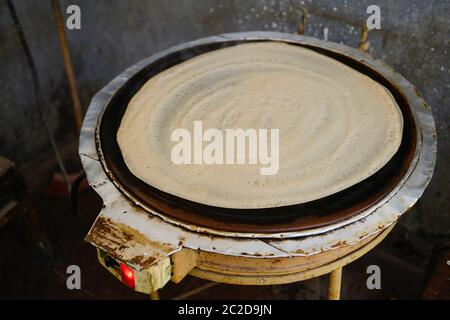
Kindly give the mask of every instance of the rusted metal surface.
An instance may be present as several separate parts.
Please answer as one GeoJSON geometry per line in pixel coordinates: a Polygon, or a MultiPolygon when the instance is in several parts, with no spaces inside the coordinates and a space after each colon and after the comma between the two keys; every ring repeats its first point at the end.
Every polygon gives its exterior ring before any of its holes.
{"type": "Polygon", "coordinates": [[[79,153],[90,184],[104,200],[104,207],[88,235],[86,240],[126,262],[132,261],[136,268],[145,268],[162,258],[168,256],[184,247],[227,255],[260,258],[268,258],[298,256],[307,256],[357,243],[380,232],[397,221],[400,216],[412,206],[422,194],[432,175],[436,157],[436,133],[433,119],[429,108],[411,84],[399,74],[383,63],[358,50],[338,44],[303,36],[268,32],[252,32],[246,33],[227,34],[198,40],[172,48],[144,60],[129,68],[111,82],[94,97],[85,118],[81,132],[79,153]],[[370,67],[395,84],[409,104],[415,121],[417,136],[416,147],[407,171],[397,186],[380,201],[343,221],[327,226],[292,232],[256,233],[249,233],[226,231],[186,223],[169,218],[163,214],[145,206],[109,177],[110,172],[105,163],[102,151],[99,147],[96,129],[102,118],[102,114],[106,105],[117,91],[128,79],[149,64],[164,56],[182,49],[215,42],[243,40],[271,40],[302,44],[335,51],[370,67]]]}
{"type": "Polygon", "coordinates": [[[308,12],[306,8],[304,7],[300,10],[302,10],[302,14],[300,22],[297,30],[297,34],[300,35],[304,35],[305,31],[306,22],[308,17],[308,12]]]}
{"type": "MultiPolygon", "coordinates": [[[[313,256],[301,257],[295,257],[288,259],[256,259],[237,257],[228,257],[206,252],[202,254],[205,260],[211,260],[208,262],[216,262],[213,266],[210,264],[199,262],[197,267],[192,270],[190,274],[194,276],[207,280],[231,284],[246,285],[270,285],[290,283],[301,281],[332,273],[334,271],[340,269],[359,258],[371,250],[383,240],[389,233],[393,229],[393,225],[383,231],[375,237],[369,238],[365,244],[357,243],[356,247],[333,250],[334,257],[330,257],[327,261],[307,263],[306,260],[313,260],[318,256],[323,257],[323,254],[313,256]]],[[[334,289],[338,288],[339,283],[335,283],[334,289]]]]}
{"type": "MultiPolygon", "coordinates": [[[[170,258],[166,257],[158,260],[142,270],[134,270],[134,290],[143,293],[149,294],[163,287],[171,278],[171,263],[170,258]]],[[[105,254],[97,248],[97,257],[100,264],[120,281],[122,281],[121,268],[119,264],[111,265],[105,261],[106,254],[105,254]]]]}
{"type": "Polygon", "coordinates": [[[290,274],[297,274],[305,271],[311,269],[330,264],[339,259],[354,253],[364,247],[372,247],[383,239],[390,231],[393,227],[389,227],[382,234],[369,237],[357,243],[334,250],[325,251],[319,254],[307,256],[293,256],[289,258],[272,258],[256,259],[252,257],[232,256],[226,256],[221,254],[189,249],[184,248],[171,256],[175,271],[177,263],[183,265],[182,268],[188,266],[191,270],[194,268],[205,271],[222,273],[232,276],[236,275],[247,276],[278,276],[290,274]],[[195,263],[191,262],[195,259],[195,263]]]}
{"type": "Polygon", "coordinates": [[[369,31],[367,26],[365,24],[362,29],[358,46],[358,48],[360,51],[367,52],[370,46],[370,44],[367,40],[368,34],[369,31]]]}
{"type": "Polygon", "coordinates": [[[147,268],[160,259],[168,256],[175,248],[169,244],[159,243],[151,240],[140,232],[122,223],[112,221],[110,217],[100,216],[95,222],[93,227],[97,232],[91,233],[87,236],[86,240],[92,243],[95,243],[105,251],[114,253],[113,256],[121,261],[125,261],[130,265],[134,267],[138,270],[147,268]]]}
{"type": "Polygon", "coordinates": [[[188,47],[166,55],[159,59],[153,61],[127,80],[105,105],[96,129],[98,151],[102,156],[102,162],[107,171],[108,176],[129,199],[146,209],[167,219],[185,226],[203,227],[214,230],[244,234],[264,234],[268,237],[273,234],[290,233],[332,226],[345,221],[370,208],[376,203],[385,199],[389,192],[395,189],[407,173],[412,163],[417,144],[417,136],[416,125],[408,103],[394,84],[379,74],[378,71],[340,53],[307,44],[294,43],[339,61],[365,74],[389,89],[398,103],[403,115],[403,132],[401,144],[398,150],[385,166],[367,179],[333,195],[305,203],[273,208],[257,209],[236,209],[215,207],[183,199],[157,189],[137,178],[127,167],[116,139],[110,139],[117,136],[117,131],[127,107],[134,94],[148,79],[172,66],[209,51],[252,41],[262,41],[259,39],[224,40],[188,47]]]}

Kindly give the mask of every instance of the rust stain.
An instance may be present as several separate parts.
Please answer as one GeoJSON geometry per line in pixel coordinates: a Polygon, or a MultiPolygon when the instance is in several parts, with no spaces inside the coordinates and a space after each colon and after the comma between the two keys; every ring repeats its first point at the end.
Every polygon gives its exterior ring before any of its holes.
{"type": "Polygon", "coordinates": [[[339,241],[331,245],[332,248],[335,248],[343,246],[347,244],[347,241],[343,240],[344,241],[339,241]]]}
{"type": "Polygon", "coordinates": [[[96,221],[93,228],[86,238],[87,241],[99,246],[112,256],[122,261],[145,268],[150,266],[167,253],[174,249],[171,245],[158,243],[150,240],[138,231],[120,223],[114,222],[109,218],[101,216],[96,221]],[[143,253],[138,252],[140,248],[143,253]],[[149,255],[145,255],[148,251],[149,255]]]}
{"type": "Polygon", "coordinates": [[[279,259],[275,259],[271,261],[272,266],[273,265],[278,264],[282,261],[279,259]]]}
{"type": "Polygon", "coordinates": [[[416,87],[413,87],[414,90],[417,96],[419,96],[421,99],[422,97],[420,93],[416,87]]]}
{"type": "Polygon", "coordinates": [[[153,264],[157,259],[154,257],[150,257],[142,255],[137,255],[128,261],[129,263],[137,265],[145,266],[149,266],[153,264]]]}
{"type": "Polygon", "coordinates": [[[360,40],[358,45],[358,49],[361,51],[365,52],[369,49],[370,45],[371,44],[367,41],[368,35],[369,30],[368,30],[367,26],[362,27],[362,31],[360,36],[360,40]]]}
{"type": "Polygon", "coordinates": [[[187,239],[184,237],[179,237],[178,246],[180,246],[181,247],[185,241],[187,239]]]}

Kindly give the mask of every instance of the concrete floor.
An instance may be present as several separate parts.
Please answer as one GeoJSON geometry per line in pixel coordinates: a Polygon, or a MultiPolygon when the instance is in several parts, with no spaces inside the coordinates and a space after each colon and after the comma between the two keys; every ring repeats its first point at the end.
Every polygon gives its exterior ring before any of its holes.
{"type": "MultiPolygon", "coordinates": [[[[52,248],[54,259],[53,263],[49,264],[39,250],[32,249],[22,236],[20,220],[16,219],[0,230],[0,271],[0,298],[5,299],[147,299],[146,295],[134,292],[123,285],[97,263],[95,250],[92,246],[82,240],[100,209],[101,201],[92,190],[86,189],[80,193],[80,217],[71,216],[67,199],[41,196],[37,202],[45,232],[52,248]],[[81,290],[68,290],[66,286],[66,267],[73,264],[81,267],[81,290]]],[[[345,268],[343,278],[342,299],[403,299],[420,297],[424,274],[422,269],[384,251],[386,240],[373,251],[345,268]],[[382,275],[382,290],[368,290],[366,286],[366,268],[372,264],[380,265],[382,275]]],[[[261,287],[218,284],[202,292],[188,297],[192,299],[322,299],[326,296],[327,276],[293,284],[261,287]]],[[[161,299],[174,299],[209,282],[188,276],[178,285],[169,282],[160,292],[161,299]]],[[[395,238],[396,230],[390,235],[395,238]]]]}

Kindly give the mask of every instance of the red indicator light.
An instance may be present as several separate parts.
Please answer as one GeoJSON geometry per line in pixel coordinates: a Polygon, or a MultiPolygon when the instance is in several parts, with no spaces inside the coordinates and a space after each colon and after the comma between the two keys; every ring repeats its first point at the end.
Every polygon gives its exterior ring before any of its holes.
{"type": "Polygon", "coordinates": [[[122,281],[124,284],[133,289],[135,288],[135,281],[134,274],[134,270],[125,264],[123,263],[120,264],[120,265],[122,281]]]}

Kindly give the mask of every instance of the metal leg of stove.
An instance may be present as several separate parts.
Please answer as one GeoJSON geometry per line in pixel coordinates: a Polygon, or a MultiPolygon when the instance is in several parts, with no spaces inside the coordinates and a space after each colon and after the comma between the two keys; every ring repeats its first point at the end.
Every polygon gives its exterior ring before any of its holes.
{"type": "Polygon", "coordinates": [[[160,300],[159,294],[158,290],[156,290],[151,293],[150,294],[150,300],[160,300]]]}
{"type": "Polygon", "coordinates": [[[341,283],[342,275],[342,268],[339,268],[329,273],[328,292],[328,300],[340,300],[341,283]]]}

